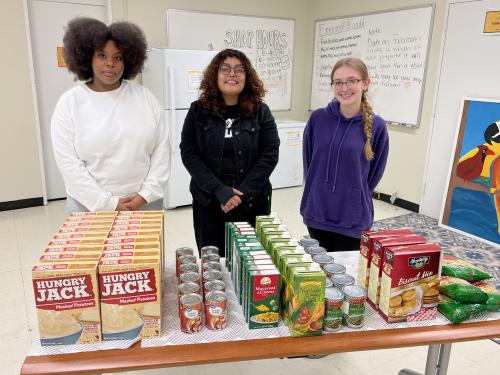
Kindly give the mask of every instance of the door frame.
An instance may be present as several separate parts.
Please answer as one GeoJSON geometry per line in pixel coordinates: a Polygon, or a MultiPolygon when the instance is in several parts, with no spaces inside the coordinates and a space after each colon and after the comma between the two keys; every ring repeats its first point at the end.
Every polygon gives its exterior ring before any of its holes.
{"type": "MultiPolygon", "coordinates": [[[[48,198],[45,173],[44,160],[41,132],[41,127],[37,94],[36,89],[36,80],[33,55],[29,13],[28,0],[23,0],[23,9],[25,25],[25,32],[27,44],[28,60],[32,98],[32,102],[35,120],[36,136],[37,150],[39,158],[40,175],[42,188],[43,205],[48,205],[48,198]]],[[[109,24],[112,20],[112,0],[106,0],[105,4],[106,22],[109,24]]],[[[75,1],[67,0],[60,2],[85,4],[85,0],[81,0],[75,1]]],[[[44,1],[50,2],[50,0],[41,0],[44,1]]],[[[93,3],[91,0],[89,3],[93,3]]]]}

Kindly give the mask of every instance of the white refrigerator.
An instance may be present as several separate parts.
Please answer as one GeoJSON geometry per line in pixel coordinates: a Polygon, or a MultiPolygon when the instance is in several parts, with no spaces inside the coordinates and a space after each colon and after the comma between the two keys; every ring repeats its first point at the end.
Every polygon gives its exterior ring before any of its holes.
{"type": "Polygon", "coordinates": [[[199,86],[203,72],[218,51],[188,50],[161,48],[154,48],[149,51],[142,75],[142,84],[150,90],[155,95],[162,105],[165,111],[164,115],[170,134],[171,164],[171,174],[166,186],[164,196],[164,207],[168,209],[193,203],[189,188],[190,176],[182,163],[179,147],[184,120],[191,103],[199,98],[199,86]]]}

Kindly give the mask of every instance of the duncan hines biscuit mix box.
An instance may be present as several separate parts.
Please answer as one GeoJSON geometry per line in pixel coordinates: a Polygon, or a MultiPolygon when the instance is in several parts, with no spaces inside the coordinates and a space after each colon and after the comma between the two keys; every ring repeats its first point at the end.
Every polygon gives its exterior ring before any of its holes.
{"type": "Polygon", "coordinates": [[[99,293],[97,279],[97,262],[74,262],[64,263],[38,263],[32,269],[32,277],[41,345],[45,346],[52,345],[63,345],[101,342],[101,324],[99,302],[99,293]]]}
{"type": "Polygon", "coordinates": [[[382,261],[385,248],[392,246],[399,246],[423,243],[426,243],[426,238],[421,236],[413,235],[404,235],[406,236],[388,237],[380,239],[375,239],[373,242],[372,257],[370,268],[369,279],[368,294],[367,299],[369,303],[374,309],[378,309],[378,303],[380,292],[380,286],[382,274],[382,261]]]}
{"type": "Polygon", "coordinates": [[[442,254],[442,250],[437,244],[419,244],[385,249],[383,256],[383,270],[379,305],[380,309],[379,313],[387,322],[416,321],[432,320],[436,317],[439,292],[439,285],[442,254]]]}
{"type": "Polygon", "coordinates": [[[158,256],[138,256],[134,257],[110,258],[102,259],[99,263],[99,281],[101,305],[103,340],[131,340],[137,337],[145,338],[154,337],[159,337],[161,330],[161,283],[160,264],[158,256]]]}
{"type": "Polygon", "coordinates": [[[404,228],[400,229],[377,231],[363,231],[361,235],[359,263],[358,267],[357,284],[363,286],[367,289],[368,287],[370,266],[372,257],[373,241],[376,239],[380,239],[388,237],[392,237],[404,235],[409,235],[414,233],[410,229],[404,228]]]}

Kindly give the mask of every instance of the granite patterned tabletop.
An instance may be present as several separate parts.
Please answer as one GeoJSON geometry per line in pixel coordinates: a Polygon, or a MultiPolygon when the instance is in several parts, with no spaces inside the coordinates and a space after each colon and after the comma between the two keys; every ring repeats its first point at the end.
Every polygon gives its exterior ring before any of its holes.
{"type": "Polygon", "coordinates": [[[448,251],[457,257],[468,261],[486,270],[493,275],[493,279],[487,281],[500,291],[500,249],[489,244],[439,226],[438,225],[438,220],[419,213],[411,213],[403,215],[381,220],[375,222],[372,229],[379,230],[405,228],[409,228],[415,231],[419,235],[426,237],[429,242],[439,244],[443,249],[448,251]]]}

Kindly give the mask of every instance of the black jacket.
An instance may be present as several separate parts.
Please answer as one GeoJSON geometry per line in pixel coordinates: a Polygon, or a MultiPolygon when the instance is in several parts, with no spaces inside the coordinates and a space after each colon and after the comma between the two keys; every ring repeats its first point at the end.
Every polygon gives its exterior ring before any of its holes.
{"type": "MultiPolygon", "coordinates": [[[[243,193],[243,200],[247,205],[258,204],[270,195],[271,189],[269,178],[278,161],[280,142],[275,121],[267,105],[262,103],[252,115],[248,116],[242,115],[233,122],[232,128],[234,149],[239,185],[235,187],[243,193]]],[[[190,190],[194,199],[206,207],[215,198],[214,190],[221,185],[220,176],[223,153],[225,122],[221,115],[206,109],[202,107],[199,101],[195,101],[191,105],[186,117],[182,130],[180,147],[182,161],[191,176],[190,190]]]]}

